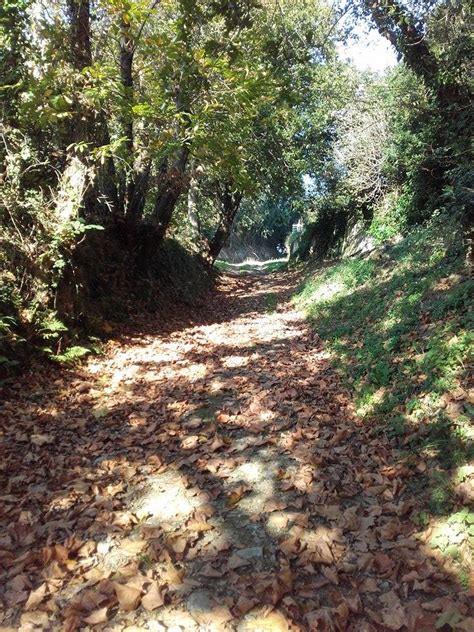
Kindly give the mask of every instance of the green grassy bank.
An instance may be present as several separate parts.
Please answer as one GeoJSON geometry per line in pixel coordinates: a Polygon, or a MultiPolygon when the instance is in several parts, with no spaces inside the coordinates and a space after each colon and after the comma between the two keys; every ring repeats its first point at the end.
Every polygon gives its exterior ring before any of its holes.
{"type": "Polygon", "coordinates": [[[473,282],[468,277],[462,240],[455,224],[445,220],[417,230],[397,244],[388,246],[362,258],[342,260],[311,272],[294,298],[295,304],[304,311],[319,335],[327,342],[337,368],[352,391],[357,414],[369,423],[375,423],[405,450],[427,459],[430,464],[428,472],[409,482],[426,496],[426,510],[433,515],[448,515],[456,507],[454,488],[472,473],[473,434],[470,422],[474,408],[473,394],[467,387],[468,370],[472,345],[472,298],[473,282]]]}

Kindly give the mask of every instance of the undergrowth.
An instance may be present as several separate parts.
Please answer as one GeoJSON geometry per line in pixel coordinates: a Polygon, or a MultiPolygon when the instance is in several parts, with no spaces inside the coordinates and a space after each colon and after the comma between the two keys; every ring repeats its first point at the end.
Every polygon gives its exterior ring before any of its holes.
{"type": "MultiPolygon", "coordinates": [[[[190,253],[175,241],[166,239],[147,262],[146,270],[139,267],[133,242],[125,245],[112,230],[106,231],[106,238],[91,233],[78,244],[73,256],[68,261],[56,286],[42,285],[41,303],[35,291],[24,296],[18,289],[22,277],[20,268],[7,276],[0,265],[0,282],[6,279],[9,283],[0,283],[0,379],[10,376],[35,358],[73,366],[92,353],[100,353],[101,339],[109,336],[115,325],[131,322],[136,314],[150,313],[164,318],[173,308],[198,305],[213,283],[213,274],[200,256],[190,253]]],[[[31,283],[38,283],[37,278],[30,272],[31,283]]]]}

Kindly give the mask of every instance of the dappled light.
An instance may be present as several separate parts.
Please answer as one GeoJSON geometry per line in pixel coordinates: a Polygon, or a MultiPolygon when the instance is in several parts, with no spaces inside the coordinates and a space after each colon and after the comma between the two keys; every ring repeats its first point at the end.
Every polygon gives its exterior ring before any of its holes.
{"type": "Polygon", "coordinates": [[[472,65],[472,10],[468,0],[5,0],[0,5],[0,632],[472,632],[473,626],[474,453],[472,361],[472,65]]]}
{"type": "Polygon", "coordinates": [[[462,520],[441,522],[437,527],[417,524],[418,507],[404,492],[420,473],[419,464],[403,457],[386,436],[355,418],[350,396],[329,364],[328,354],[288,302],[298,277],[288,274],[223,278],[219,291],[199,313],[203,324],[186,325],[167,334],[129,332],[103,356],[66,375],[40,371],[7,392],[1,411],[11,421],[3,427],[5,470],[2,555],[6,623],[19,612],[23,627],[51,620],[58,629],[81,629],[91,621],[113,619],[115,626],[135,625],[140,629],[180,629],[244,630],[273,629],[432,630],[446,613],[465,623],[470,609],[455,566],[430,544],[429,533],[450,545],[461,542],[462,520]],[[276,300],[270,311],[265,300],[270,293],[276,300]]]}

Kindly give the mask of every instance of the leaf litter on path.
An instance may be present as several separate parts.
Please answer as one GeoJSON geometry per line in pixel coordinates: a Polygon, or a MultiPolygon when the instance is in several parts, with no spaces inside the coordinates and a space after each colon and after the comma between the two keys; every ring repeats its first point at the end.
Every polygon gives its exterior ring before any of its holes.
{"type": "Polygon", "coordinates": [[[407,463],[381,431],[354,418],[350,394],[341,384],[320,341],[287,302],[298,280],[295,274],[225,278],[207,306],[191,321],[172,317],[166,334],[153,322],[110,343],[107,353],[78,369],[65,371],[36,370],[5,390],[1,414],[0,613],[2,629],[107,630],[246,630],[469,630],[472,622],[468,590],[457,584],[452,565],[429,547],[416,522],[417,506],[406,490],[409,479],[420,475],[420,468],[407,463]],[[265,300],[271,293],[279,307],[269,313],[265,300]]]}

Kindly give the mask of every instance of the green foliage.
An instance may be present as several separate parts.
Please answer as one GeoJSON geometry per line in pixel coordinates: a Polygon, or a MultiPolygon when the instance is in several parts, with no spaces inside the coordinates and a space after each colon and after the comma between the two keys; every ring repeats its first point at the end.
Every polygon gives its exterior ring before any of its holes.
{"type": "MultiPolygon", "coordinates": [[[[242,204],[234,226],[238,240],[260,242],[280,254],[293,221],[303,219],[306,231],[291,237],[288,246],[298,258],[339,256],[348,227],[358,219],[378,243],[398,236],[442,210],[459,217],[467,210],[472,192],[466,139],[472,122],[468,107],[469,18],[463,2],[433,4],[418,16],[427,32],[432,76],[423,71],[402,41],[398,42],[412,70],[401,66],[380,79],[359,73],[338,58],[336,42],[344,37],[333,8],[323,1],[281,0],[278,4],[245,0],[212,2],[180,0],[152,3],[147,0],[98,0],[76,25],[65,0],[33,4],[28,0],[6,0],[0,8],[0,182],[0,257],[2,292],[0,299],[0,354],[11,361],[32,345],[48,347],[50,356],[63,356],[74,336],[49,328],[57,315],[67,329],[84,321],[81,304],[93,294],[111,292],[109,278],[98,279],[81,255],[85,243],[93,242],[97,252],[114,252],[107,274],[123,262],[143,274],[153,268],[154,252],[168,230],[195,252],[205,250],[223,219],[218,192],[227,187],[242,204]],[[197,229],[192,221],[185,196],[195,175],[197,229]],[[108,247],[108,239],[119,240],[124,251],[108,247]],[[304,175],[312,177],[313,187],[305,187],[304,175]],[[99,239],[90,239],[103,226],[99,239]]],[[[439,365],[464,352],[465,338],[447,351],[440,338],[426,352],[425,369],[436,373],[439,365]]],[[[376,335],[370,343],[375,364],[370,366],[374,389],[387,385],[394,370],[380,355],[381,342],[376,335]]],[[[352,267],[340,281],[349,289],[370,281],[374,270],[352,267]]],[[[445,301],[437,303],[438,319],[464,304],[464,289],[453,290],[445,301]]],[[[424,288],[417,286],[399,309],[401,318],[422,300],[424,288]]],[[[106,311],[114,312],[112,299],[101,302],[106,311]]],[[[363,394],[369,407],[372,394],[363,394]]]]}
{"type": "Polygon", "coordinates": [[[277,247],[283,248],[287,236],[292,224],[298,220],[301,195],[303,193],[295,191],[293,199],[275,199],[267,194],[263,194],[254,200],[245,200],[240,209],[234,225],[234,233],[243,239],[250,238],[264,240],[276,250],[277,247]]]}
{"type": "Polygon", "coordinates": [[[89,348],[77,345],[72,346],[67,348],[64,353],[57,354],[53,354],[51,357],[53,360],[63,364],[73,365],[82,359],[92,351],[89,348]]]}
{"type": "Polygon", "coordinates": [[[443,472],[437,473],[435,472],[432,477],[428,507],[432,515],[445,515],[451,506],[452,502],[452,493],[450,487],[449,477],[443,472]]]}
{"type": "Polygon", "coordinates": [[[323,258],[340,254],[343,236],[356,220],[364,222],[368,233],[378,243],[407,233],[413,225],[425,222],[441,211],[464,218],[472,205],[472,168],[469,144],[473,123],[472,110],[469,106],[469,81],[464,58],[459,58],[459,73],[455,72],[453,63],[462,49],[465,54],[471,45],[467,39],[467,15],[462,2],[455,8],[443,3],[424,16],[430,39],[430,54],[433,58],[433,75],[429,82],[424,73],[417,72],[413,64],[399,66],[380,77],[353,72],[346,85],[346,101],[335,115],[331,135],[332,153],[318,187],[315,201],[307,214],[308,233],[301,239],[301,247],[295,250],[298,258],[316,257],[323,258]],[[448,27],[447,14],[452,17],[452,25],[448,27]]]}
{"type": "MultiPolygon", "coordinates": [[[[452,393],[464,386],[472,350],[472,323],[470,309],[473,284],[466,274],[463,250],[459,248],[459,227],[453,218],[439,216],[428,227],[415,229],[403,240],[379,252],[372,258],[345,260],[327,267],[308,277],[295,299],[297,305],[305,310],[318,334],[328,342],[338,369],[353,393],[357,414],[368,420],[385,421],[387,434],[418,455],[433,455],[447,472],[462,466],[474,456],[474,446],[468,422],[469,410],[445,407],[452,393]]],[[[432,513],[445,514],[452,502],[450,478],[444,475],[429,486],[429,508],[432,513]]]]}
{"type": "Polygon", "coordinates": [[[466,537],[472,537],[474,530],[474,514],[467,507],[459,511],[450,515],[446,522],[440,525],[434,532],[430,540],[430,545],[433,549],[437,548],[446,555],[453,556],[457,555],[457,545],[461,543],[466,537]]]}
{"type": "Polygon", "coordinates": [[[401,231],[408,225],[418,223],[429,218],[441,203],[440,192],[442,185],[439,163],[441,156],[436,153],[443,150],[437,147],[437,135],[441,122],[433,97],[420,80],[411,71],[401,68],[391,73],[384,89],[384,107],[390,132],[385,149],[384,174],[390,184],[390,189],[398,194],[392,199],[393,211],[399,218],[399,227],[401,231]]]}
{"type": "Polygon", "coordinates": [[[399,194],[397,190],[393,190],[388,192],[385,196],[374,205],[372,219],[368,227],[367,232],[374,240],[376,244],[381,244],[394,238],[406,229],[406,218],[403,213],[403,211],[398,204],[399,194]]]}
{"type": "Polygon", "coordinates": [[[4,153],[2,198],[0,202],[0,276],[1,280],[0,301],[0,352],[6,359],[3,364],[12,365],[32,347],[53,357],[59,347],[74,337],[68,334],[68,328],[56,315],[55,296],[67,270],[71,268],[72,255],[78,242],[91,230],[101,230],[100,226],[87,223],[83,218],[77,217],[77,210],[82,202],[73,184],[77,170],[66,170],[54,197],[50,197],[45,191],[36,189],[30,179],[35,172],[41,170],[40,152],[29,138],[11,126],[2,126],[4,153]]]}
{"type": "MultiPolygon", "coordinates": [[[[314,279],[308,281],[298,297],[299,304],[307,307],[310,318],[314,319],[323,335],[328,336],[338,352],[346,358],[353,383],[361,387],[360,396],[373,394],[387,382],[387,370],[393,381],[397,374],[401,387],[405,380],[421,374],[419,390],[427,392],[437,387],[439,395],[453,385],[469,350],[470,343],[468,306],[471,283],[461,275],[463,260],[458,251],[456,229],[452,223],[443,238],[437,234],[444,221],[440,219],[429,228],[416,231],[399,244],[391,248],[379,262],[370,259],[344,261],[328,268],[314,279]],[[435,290],[438,285],[447,290],[435,290]]],[[[373,414],[389,404],[390,397],[387,393],[379,404],[374,402],[373,414]]]]}
{"type": "Polygon", "coordinates": [[[32,0],[5,0],[0,7],[0,112],[4,121],[12,122],[17,118],[18,96],[22,88],[26,73],[26,68],[25,64],[28,50],[28,44],[26,34],[27,10],[32,0]]]}
{"type": "Polygon", "coordinates": [[[270,293],[265,296],[265,303],[266,309],[268,313],[272,313],[276,310],[278,302],[276,295],[274,293],[270,293]]]}

